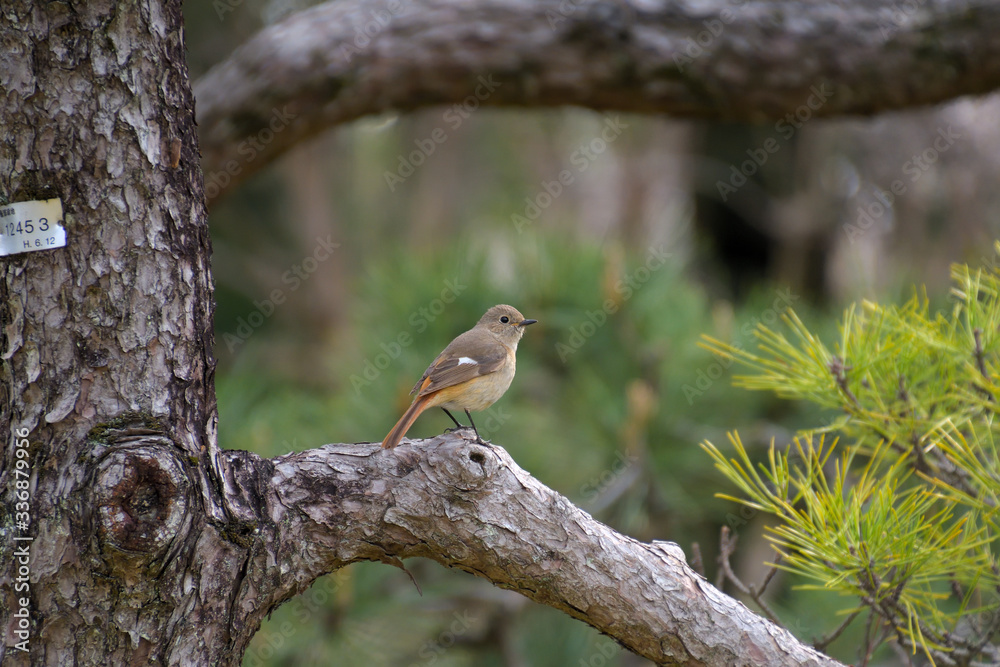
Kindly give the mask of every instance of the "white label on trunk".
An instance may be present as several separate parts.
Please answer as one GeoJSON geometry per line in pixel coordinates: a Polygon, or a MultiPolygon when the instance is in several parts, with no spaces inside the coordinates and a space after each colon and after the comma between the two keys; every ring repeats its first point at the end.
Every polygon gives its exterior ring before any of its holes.
{"type": "Polygon", "coordinates": [[[0,206],[0,256],[58,248],[66,245],[66,235],[63,223],[63,210],[60,198],[55,199],[20,202],[0,206]]]}

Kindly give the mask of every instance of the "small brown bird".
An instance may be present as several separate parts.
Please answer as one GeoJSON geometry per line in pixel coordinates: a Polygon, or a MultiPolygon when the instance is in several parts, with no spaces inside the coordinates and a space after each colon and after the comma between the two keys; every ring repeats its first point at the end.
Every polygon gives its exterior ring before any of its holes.
{"type": "Polygon", "coordinates": [[[525,319],[518,310],[508,305],[496,305],[485,313],[474,328],[456,337],[430,365],[410,393],[418,395],[382,442],[382,448],[390,449],[395,447],[421,413],[430,407],[441,407],[458,428],[464,428],[448,410],[453,409],[464,410],[470,421],[478,442],[484,444],[469,412],[485,410],[500,398],[510,386],[515,373],[515,351],[526,327],[537,320],[525,319]]]}

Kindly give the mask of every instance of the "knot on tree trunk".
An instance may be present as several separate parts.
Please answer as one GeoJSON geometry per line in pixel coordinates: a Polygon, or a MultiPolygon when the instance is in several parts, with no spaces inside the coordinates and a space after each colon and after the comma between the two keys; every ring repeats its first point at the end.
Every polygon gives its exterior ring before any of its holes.
{"type": "Polygon", "coordinates": [[[429,480],[437,483],[444,487],[450,487],[462,491],[476,491],[491,483],[502,462],[500,450],[489,446],[481,445],[473,441],[441,438],[439,443],[432,440],[426,452],[427,465],[425,471],[429,480]]]}
{"type": "Polygon", "coordinates": [[[115,447],[106,454],[97,467],[94,486],[97,532],[102,545],[135,556],[141,556],[140,560],[149,561],[161,556],[180,531],[190,500],[188,478],[170,440],[160,435],[141,439],[141,444],[115,447]]]}

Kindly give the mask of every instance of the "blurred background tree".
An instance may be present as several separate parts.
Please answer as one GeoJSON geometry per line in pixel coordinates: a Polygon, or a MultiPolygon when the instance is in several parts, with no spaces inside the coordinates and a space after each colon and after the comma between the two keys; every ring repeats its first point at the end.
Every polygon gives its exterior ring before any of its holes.
{"type": "MultiPolygon", "coordinates": [[[[539,322],[521,342],[518,377],[508,395],[476,423],[527,470],[615,528],[643,540],[671,539],[689,551],[698,543],[707,575],[714,578],[719,528],[727,525],[742,538],[732,564],[744,581],[758,581],[772,552],[761,531],[766,518],[713,494],[732,489],[696,444],[738,427],[751,459],[760,459],[773,437],[782,443],[823,417],[820,409],[730,387],[731,365],[696,346],[702,333],[748,348],[756,323],[774,324],[790,305],[820,334],[834,332],[834,315],[856,298],[897,299],[913,283],[925,285],[932,301],[946,299],[949,263],[988,258],[1000,208],[1000,97],[992,96],[861,120],[805,120],[782,126],[729,124],[563,109],[531,112],[445,107],[365,119],[337,128],[297,147],[212,206],[221,444],[270,456],[334,441],[378,441],[408,403],[408,389],[441,347],[495,302],[508,302],[539,322]],[[415,163],[413,150],[433,136],[434,150],[415,163]]],[[[397,570],[361,563],[326,578],[276,612],[246,653],[245,665],[635,665],[643,663],[584,625],[470,577],[418,562],[411,567],[424,596],[397,570]]],[[[186,5],[189,63],[195,79],[264,26],[308,6],[305,2],[250,0],[186,5]]],[[[842,601],[828,592],[791,590],[802,578],[782,572],[768,588],[768,604],[806,641],[836,628],[842,601]]],[[[854,660],[863,629],[850,628],[826,650],[837,658],[854,660]]],[[[443,414],[420,418],[410,436],[429,437],[449,425],[443,414]]],[[[873,658],[893,665],[899,658],[886,647],[873,658]]]]}

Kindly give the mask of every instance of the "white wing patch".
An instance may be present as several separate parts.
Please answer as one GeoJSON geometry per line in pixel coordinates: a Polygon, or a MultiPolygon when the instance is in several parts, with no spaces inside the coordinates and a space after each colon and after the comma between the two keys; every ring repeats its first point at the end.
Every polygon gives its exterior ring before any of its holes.
{"type": "Polygon", "coordinates": [[[471,358],[463,356],[459,358],[458,365],[471,364],[475,365],[479,363],[471,358]]]}

